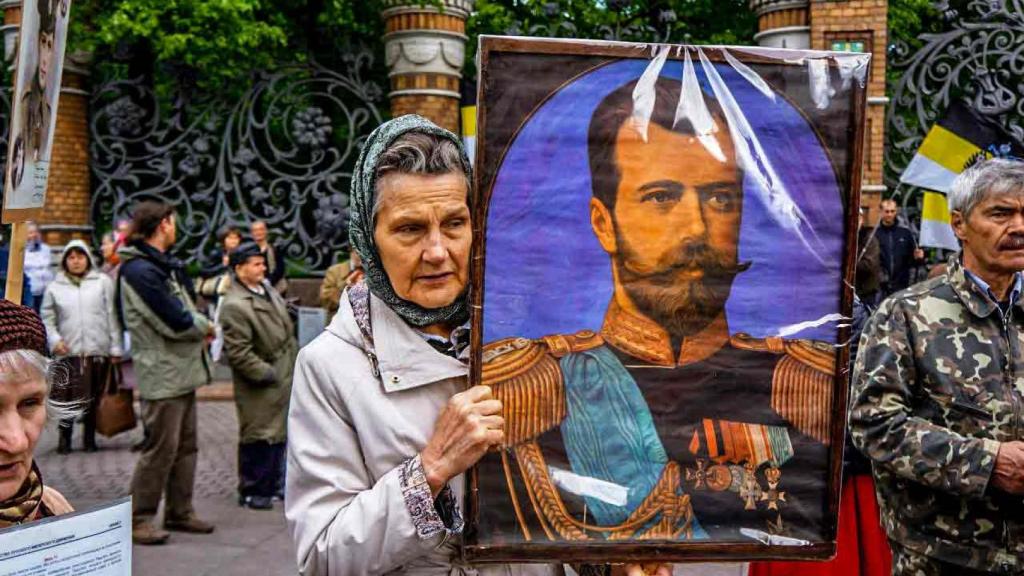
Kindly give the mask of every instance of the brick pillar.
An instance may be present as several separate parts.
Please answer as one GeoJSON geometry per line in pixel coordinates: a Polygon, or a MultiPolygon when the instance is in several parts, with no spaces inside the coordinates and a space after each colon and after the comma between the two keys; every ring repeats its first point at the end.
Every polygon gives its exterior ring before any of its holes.
{"type": "Polygon", "coordinates": [[[91,243],[92,230],[90,209],[91,197],[91,177],[89,165],[89,130],[88,119],[89,101],[87,60],[73,56],[65,58],[62,77],[62,84],[52,151],[44,213],[38,224],[46,242],[53,246],[66,244],[71,239],[79,238],[91,243]]]}
{"type": "Polygon", "coordinates": [[[454,132],[459,133],[460,82],[466,42],[465,22],[473,8],[474,0],[441,0],[437,3],[422,3],[418,0],[387,0],[383,15],[386,27],[385,42],[386,60],[389,70],[391,91],[389,95],[393,117],[411,113],[419,114],[454,132]]]}
{"type": "Polygon", "coordinates": [[[878,206],[887,189],[883,182],[883,169],[886,107],[889,101],[886,95],[886,49],[888,41],[887,16],[888,0],[856,0],[834,1],[812,0],[810,7],[811,47],[815,49],[828,50],[857,48],[872,53],[872,61],[868,82],[868,102],[864,149],[863,179],[861,193],[861,205],[868,209],[865,225],[876,226],[879,217],[878,206]]]}
{"type": "Polygon", "coordinates": [[[750,5],[758,18],[758,32],[753,39],[761,46],[777,48],[806,49],[810,47],[809,0],[751,0],[750,5]]]}
{"type": "MultiPolygon", "coordinates": [[[[43,215],[38,222],[45,241],[52,246],[62,246],[75,237],[90,240],[92,228],[90,220],[91,180],[89,168],[88,93],[88,58],[80,55],[66,55],[63,67],[62,82],[47,188],[46,202],[43,215]]],[[[20,31],[21,0],[0,1],[0,7],[4,12],[4,44],[12,83],[15,48],[20,31]]]]}

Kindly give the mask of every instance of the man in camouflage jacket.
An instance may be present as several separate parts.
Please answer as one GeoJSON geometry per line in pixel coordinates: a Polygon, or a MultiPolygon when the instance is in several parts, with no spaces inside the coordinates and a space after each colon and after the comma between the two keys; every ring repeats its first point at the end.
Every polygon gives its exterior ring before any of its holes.
{"type": "Polygon", "coordinates": [[[897,293],[882,304],[864,331],[855,368],[850,424],[854,444],[872,461],[883,523],[894,550],[893,573],[917,575],[991,573],[1024,574],[1024,425],[1022,415],[1024,400],[1024,304],[1020,299],[1024,251],[1024,163],[990,159],[960,175],[950,194],[951,222],[964,250],[950,259],[946,274],[897,293]]]}

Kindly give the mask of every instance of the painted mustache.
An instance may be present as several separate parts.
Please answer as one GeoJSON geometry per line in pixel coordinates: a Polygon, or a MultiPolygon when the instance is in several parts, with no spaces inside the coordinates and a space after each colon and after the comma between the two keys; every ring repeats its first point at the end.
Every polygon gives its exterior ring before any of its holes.
{"type": "Polygon", "coordinates": [[[677,282],[677,275],[681,272],[689,272],[700,270],[706,279],[731,279],[751,266],[751,262],[739,262],[733,261],[704,244],[695,244],[682,249],[672,264],[656,273],[643,276],[644,280],[653,284],[664,285],[671,285],[677,282]]]}

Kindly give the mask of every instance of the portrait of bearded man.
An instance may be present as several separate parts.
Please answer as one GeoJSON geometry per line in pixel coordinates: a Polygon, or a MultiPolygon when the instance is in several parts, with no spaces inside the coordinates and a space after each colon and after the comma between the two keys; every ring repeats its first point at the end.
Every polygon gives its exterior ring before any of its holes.
{"type": "Polygon", "coordinates": [[[612,293],[600,331],[585,330],[533,339],[511,337],[485,344],[481,376],[504,404],[505,444],[479,466],[481,525],[486,532],[528,540],[708,540],[716,542],[752,542],[769,535],[816,541],[825,530],[835,348],[824,342],[731,334],[725,308],[736,278],[751,266],[738,258],[744,202],[744,175],[724,110],[712,95],[702,95],[714,129],[698,131],[690,119],[677,120],[680,81],[661,77],[653,84],[654,105],[648,122],[633,110],[637,81],[626,83],[605,96],[591,116],[587,138],[591,188],[589,219],[595,237],[611,261],[612,293]]]}
{"type": "Polygon", "coordinates": [[[54,74],[56,29],[60,0],[42,0],[37,3],[39,22],[39,32],[36,45],[36,70],[31,79],[29,89],[22,94],[22,105],[25,112],[24,130],[27,137],[28,153],[33,163],[40,162],[48,144],[52,105],[52,92],[56,89],[49,85],[54,74]]]}

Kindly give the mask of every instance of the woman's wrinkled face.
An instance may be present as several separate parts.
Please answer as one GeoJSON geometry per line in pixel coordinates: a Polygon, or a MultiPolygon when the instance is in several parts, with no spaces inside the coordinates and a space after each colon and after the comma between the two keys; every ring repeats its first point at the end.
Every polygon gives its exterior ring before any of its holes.
{"type": "Polygon", "coordinates": [[[34,450],[46,421],[46,385],[43,378],[16,377],[18,375],[0,375],[0,505],[17,494],[27,477],[32,467],[34,450]]]}
{"type": "Polygon", "coordinates": [[[465,176],[459,172],[440,175],[387,174],[378,181],[380,208],[376,216],[374,237],[384,269],[397,295],[427,309],[435,309],[451,305],[465,290],[469,277],[469,261],[472,239],[471,217],[467,199],[468,190],[465,176]]]}

